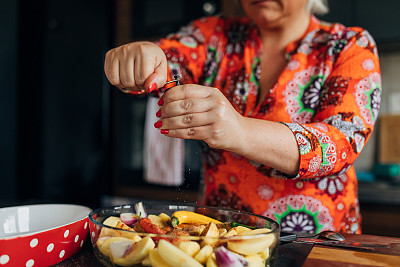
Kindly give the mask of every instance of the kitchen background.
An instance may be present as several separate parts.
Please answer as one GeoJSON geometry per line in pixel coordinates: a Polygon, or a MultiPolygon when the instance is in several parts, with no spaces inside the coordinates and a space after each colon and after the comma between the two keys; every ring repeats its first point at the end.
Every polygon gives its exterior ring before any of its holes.
{"type": "MultiPolygon", "coordinates": [[[[194,202],[197,198],[200,170],[197,142],[186,142],[185,155],[185,183],[179,187],[170,187],[147,184],[144,180],[142,164],[143,130],[146,102],[146,97],[135,97],[124,95],[110,85],[106,79],[103,70],[104,54],[117,45],[140,39],[154,40],[200,16],[219,13],[236,14],[237,10],[232,0],[209,1],[159,0],[140,1],[136,0],[39,0],[33,1],[1,0],[0,8],[0,207],[32,203],[60,202],[86,205],[92,208],[136,198],[149,198],[161,200],[194,202]]],[[[376,39],[380,56],[383,85],[382,103],[378,123],[373,135],[356,163],[360,184],[359,191],[364,233],[393,236],[400,236],[400,114],[400,16],[400,2],[395,0],[329,0],[331,12],[322,19],[329,21],[339,21],[346,25],[357,25],[368,29],[376,39]]]]}

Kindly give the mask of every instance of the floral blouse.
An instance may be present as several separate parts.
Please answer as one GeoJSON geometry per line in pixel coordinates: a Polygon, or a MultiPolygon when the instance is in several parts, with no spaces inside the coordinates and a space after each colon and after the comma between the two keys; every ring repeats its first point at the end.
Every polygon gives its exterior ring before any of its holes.
{"type": "Polygon", "coordinates": [[[260,65],[263,49],[257,28],[246,18],[235,19],[231,18],[211,17],[199,19],[157,43],[165,51],[171,76],[179,74],[183,83],[193,83],[219,88],[237,111],[243,116],[285,123],[297,140],[300,157],[300,166],[296,177],[289,177],[278,171],[231,152],[210,148],[204,143],[203,163],[204,167],[204,193],[202,197],[203,205],[222,206],[264,215],[277,221],[285,231],[319,232],[327,229],[355,233],[361,233],[356,174],[353,164],[371,135],[380,105],[381,87],[380,67],[375,43],[368,32],[358,27],[346,27],[340,24],[327,24],[311,15],[309,27],[302,38],[286,47],[287,65],[263,100],[257,106],[257,96],[259,92],[260,65]]]}

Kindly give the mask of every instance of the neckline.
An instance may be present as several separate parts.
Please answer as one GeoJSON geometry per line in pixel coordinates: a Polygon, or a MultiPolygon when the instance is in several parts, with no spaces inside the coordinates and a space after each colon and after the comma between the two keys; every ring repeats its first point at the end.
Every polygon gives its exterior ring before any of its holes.
{"type": "Polygon", "coordinates": [[[286,54],[290,54],[294,52],[298,47],[299,46],[299,42],[305,38],[308,34],[316,29],[318,29],[321,23],[319,19],[317,19],[314,15],[310,15],[309,23],[308,27],[301,37],[296,40],[289,43],[285,48],[286,54]]]}
{"type": "MultiPolygon", "coordinates": [[[[321,23],[315,16],[311,14],[309,20],[309,24],[306,30],[300,38],[289,43],[285,48],[286,65],[289,61],[289,55],[293,53],[299,46],[301,41],[311,32],[319,28],[321,23]]],[[[245,113],[248,116],[256,116],[260,109],[263,105],[266,100],[266,97],[260,101],[257,101],[261,90],[260,84],[258,84],[257,93],[254,97],[254,101],[251,107],[247,106],[245,113]]],[[[257,50],[256,54],[258,54],[260,58],[262,57],[263,47],[259,31],[256,25],[251,21],[250,21],[252,29],[249,40],[256,40],[257,46],[257,50]]],[[[276,80],[272,85],[272,87],[266,90],[274,90],[279,80],[286,68],[286,66],[283,70],[278,76],[276,80]]]]}

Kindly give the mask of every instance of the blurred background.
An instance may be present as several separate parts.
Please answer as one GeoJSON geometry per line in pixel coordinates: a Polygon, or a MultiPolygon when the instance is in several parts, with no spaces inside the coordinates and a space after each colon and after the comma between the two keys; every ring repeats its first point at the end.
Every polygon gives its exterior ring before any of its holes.
{"type": "MultiPolygon", "coordinates": [[[[60,202],[85,205],[92,208],[126,202],[133,198],[196,202],[198,196],[200,168],[198,143],[188,140],[185,145],[185,182],[179,187],[160,186],[146,183],[143,178],[143,130],[147,97],[135,97],[122,94],[108,83],[103,72],[104,53],[115,46],[136,40],[154,40],[178,29],[192,20],[202,16],[220,14],[234,15],[239,13],[232,0],[195,0],[191,1],[177,0],[67,0],[0,0],[0,206],[0,207],[36,203],[60,202]]],[[[330,13],[321,18],[327,21],[337,21],[349,26],[361,26],[367,29],[377,41],[380,57],[383,85],[381,110],[375,130],[369,142],[355,164],[360,183],[359,193],[364,233],[400,237],[400,96],[400,15],[400,2],[395,0],[329,0],[330,13]]]]}

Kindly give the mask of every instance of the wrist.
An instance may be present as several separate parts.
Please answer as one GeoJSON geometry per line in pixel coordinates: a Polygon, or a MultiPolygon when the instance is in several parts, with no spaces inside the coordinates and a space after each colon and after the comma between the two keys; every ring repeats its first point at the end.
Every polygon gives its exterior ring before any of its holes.
{"type": "Polygon", "coordinates": [[[245,155],[247,154],[248,144],[248,132],[250,119],[239,114],[237,114],[238,118],[237,117],[238,124],[237,129],[235,129],[236,134],[234,139],[232,140],[233,142],[231,151],[237,154],[241,155],[245,155]]]}

